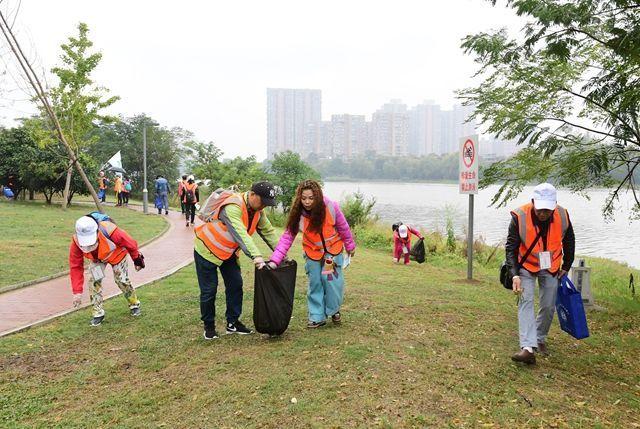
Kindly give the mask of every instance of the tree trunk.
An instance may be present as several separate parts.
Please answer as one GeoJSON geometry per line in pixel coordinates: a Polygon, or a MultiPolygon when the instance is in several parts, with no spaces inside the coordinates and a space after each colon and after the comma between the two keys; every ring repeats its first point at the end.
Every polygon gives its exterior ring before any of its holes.
{"type": "Polygon", "coordinates": [[[63,193],[63,199],[62,210],[66,210],[70,202],[69,193],[70,185],[73,172],[73,170],[72,165],[70,165],[67,171],[65,186],[63,193]]]}
{"type": "Polygon", "coordinates": [[[29,189],[29,200],[32,201],[35,199],[35,191],[33,189],[29,189]]]}

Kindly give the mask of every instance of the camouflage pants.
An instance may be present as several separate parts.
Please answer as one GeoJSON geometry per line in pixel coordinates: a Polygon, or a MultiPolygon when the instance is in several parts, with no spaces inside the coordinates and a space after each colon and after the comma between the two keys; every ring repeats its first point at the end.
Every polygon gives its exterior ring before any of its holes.
{"type": "MultiPolygon", "coordinates": [[[[115,282],[122,292],[129,305],[129,308],[139,307],[140,303],[133,288],[128,275],[128,262],[126,257],[119,263],[112,266],[115,282]]],[[[90,296],[93,307],[93,317],[99,317],[104,315],[102,288],[102,279],[96,280],[91,276],[90,296]]],[[[104,273],[107,264],[99,262],[98,263],[90,262],[89,269],[90,274],[95,266],[100,266],[104,273]]]]}

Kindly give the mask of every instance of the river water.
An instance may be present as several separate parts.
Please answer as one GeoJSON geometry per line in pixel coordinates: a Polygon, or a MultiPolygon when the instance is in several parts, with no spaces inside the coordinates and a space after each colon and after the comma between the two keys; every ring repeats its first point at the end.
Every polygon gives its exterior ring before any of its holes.
{"type": "MultiPolygon", "coordinates": [[[[468,197],[458,193],[458,184],[379,182],[326,182],[324,188],[326,195],[332,199],[341,200],[345,195],[359,190],[367,196],[372,196],[376,198],[375,212],[382,221],[390,224],[400,220],[406,223],[419,226],[427,230],[446,230],[447,212],[453,220],[456,235],[464,235],[467,227],[468,197]]],[[[605,190],[593,190],[589,192],[590,200],[562,188],[558,193],[558,203],[568,209],[576,237],[576,253],[580,255],[598,256],[625,262],[634,267],[640,268],[640,221],[630,222],[628,217],[634,200],[630,194],[621,195],[619,207],[614,220],[606,222],[602,215],[603,203],[609,192],[605,190]]],[[[533,187],[526,187],[517,199],[508,204],[508,208],[494,208],[489,205],[492,197],[499,187],[494,186],[479,192],[475,197],[475,215],[474,238],[482,237],[489,245],[505,241],[510,218],[509,210],[530,200],[533,187]]]]}

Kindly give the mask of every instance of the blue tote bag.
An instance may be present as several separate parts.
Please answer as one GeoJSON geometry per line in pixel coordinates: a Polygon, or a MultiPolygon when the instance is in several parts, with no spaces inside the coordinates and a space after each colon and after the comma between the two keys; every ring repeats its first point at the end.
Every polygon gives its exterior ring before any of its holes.
{"type": "Polygon", "coordinates": [[[556,303],[556,308],[560,324],[562,330],[568,333],[577,339],[581,339],[589,337],[589,333],[587,323],[586,316],[581,295],[569,278],[565,274],[562,278],[558,287],[556,303]]]}

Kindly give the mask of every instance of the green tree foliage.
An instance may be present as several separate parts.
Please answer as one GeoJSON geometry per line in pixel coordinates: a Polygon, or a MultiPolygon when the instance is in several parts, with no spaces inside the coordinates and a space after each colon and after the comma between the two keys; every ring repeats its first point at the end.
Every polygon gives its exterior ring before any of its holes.
{"type": "Polygon", "coordinates": [[[590,187],[603,186],[613,189],[603,208],[605,216],[612,215],[619,192],[627,188],[635,197],[635,214],[640,216],[640,199],[637,194],[638,166],[640,162],[640,128],[638,120],[640,105],[640,4],[626,0],[507,0],[506,4],[528,21],[519,34],[509,35],[505,29],[466,36],[462,45],[465,52],[475,57],[482,81],[478,86],[461,91],[460,96],[467,104],[476,106],[475,117],[492,133],[508,139],[516,138],[525,149],[510,159],[499,162],[484,171],[483,186],[498,182],[504,182],[493,199],[494,203],[503,204],[518,195],[524,185],[533,182],[550,181],[582,194],[590,187]]]}
{"type": "Polygon", "coordinates": [[[221,163],[220,159],[224,152],[212,142],[205,143],[194,141],[186,145],[186,148],[189,159],[187,166],[188,170],[199,179],[209,179],[215,182],[220,175],[221,163]]]}
{"type": "Polygon", "coordinates": [[[101,114],[102,111],[117,101],[120,97],[114,96],[108,96],[108,89],[94,85],[91,75],[99,64],[103,56],[100,52],[91,53],[87,51],[94,45],[88,38],[89,27],[84,23],[78,23],[78,37],[70,37],[67,43],[61,45],[62,53],[60,57],[62,65],[51,69],[58,79],[58,85],[50,91],[51,102],[62,127],[69,144],[76,150],[95,142],[95,137],[92,133],[95,124],[102,122],[111,122],[115,118],[101,114]]]}
{"type": "MultiPolygon", "coordinates": [[[[16,184],[19,191],[24,189],[32,193],[40,192],[44,195],[47,203],[51,203],[52,196],[64,190],[66,174],[69,162],[66,152],[60,145],[40,146],[32,137],[30,132],[24,127],[0,130],[0,177],[4,183],[9,175],[15,175],[18,179],[16,184]]],[[[89,192],[79,176],[75,175],[70,187],[70,194],[80,193],[85,194],[89,192]]],[[[88,168],[92,168],[94,164],[92,158],[85,154],[81,153],[79,158],[81,163],[88,168]]]]}
{"type": "Polygon", "coordinates": [[[223,153],[213,142],[206,143],[198,142],[192,142],[187,145],[190,160],[186,163],[189,170],[197,179],[210,179],[211,183],[210,188],[214,189],[219,187],[228,188],[233,186],[243,190],[248,190],[253,183],[262,180],[268,180],[269,176],[263,169],[260,163],[257,162],[255,156],[251,156],[246,158],[240,157],[236,157],[232,159],[221,161],[223,153]]]}
{"type": "MultiPolygon", "coordinates": [[[[91,77],[92,74],[101,61],[102,54],[97,52],[93,53],[88,52],[94,44],[88,38],[89,29],[85,23],[79,23],[77,37],[69,37],[68,42],[61,45],[62,53],[60,57],[61,65],[52,69],[52,73],[57,77],[58,84],[49,91],[50,100],[67,141],[78,157],[87,158],[86,148],[95,142],[94,127],[101,123],[113,121],[112,117],[103,115],[102,111],[116,102],[119,98],[115,96],[108,96],[108,90],[103,87],[96,86],[91,77]]],[[[34,139],[42,146],[61,145],[53,131],[54,128],[45,112],[42,112],[40,116],[28,119],[26,124],[34,139]]],[[[75,192],[87,189],[84,185],[79,188],[71,189],[67,198],[69,204],[75,192]]],[[[65,176],[72,187],[76,185],[72,184],[72,167],[67,165],[69,176],[65,176]]]]}
{"type": "MultiPolygon", "coordinates": [[[[191,135],[188,131],[176,127],[172,128],[148,125],[154,123],[153,119],[142,114],[129,118],[123,118],[113,123],[103,125],[94,129],[98,143],[91,147],[90,153],[97,162],[96,165],[101,165],[114,155],[117,151],[121,151],[123,167],[131,179],[134,193],[142,191],[143,187],[143,125],[147,124],[147,189],[154,189],[153,185],[156,175],[162,175],[170,181],[174,191],[179,175],[179,164],[184,155],[182,148],[185,139],[189,139],[191,135]]],[[[95,173],[96,178],[98,173],[96,168],[95,173]]]]}
{"type": "Polygon", "coordinates": [[[413,181],[452,181],[457,180],[458,170],[458,159],[457,154],[440,155],[433,155],[418,157],[395,157],[370,155],[357,157],[347,162],[337,158],[328,160],[318,160],[313,166],[321,173],[324,178],[340,178],[366,180],[413,181]]]}
{"type": "Polygon", "coordinates": [[[275,155],[270,167],[270,172],[273,178],[273,183],[280,188],[281,192],[278,194],[277,199],[282,206],[285,213],[288,212],[291,204],[295,195],[296,188],[301,181],[308,179],[312,179],[320,181],[320,174],[300,158],[299,154],[290,151],[286,151],[275,155]]]}

